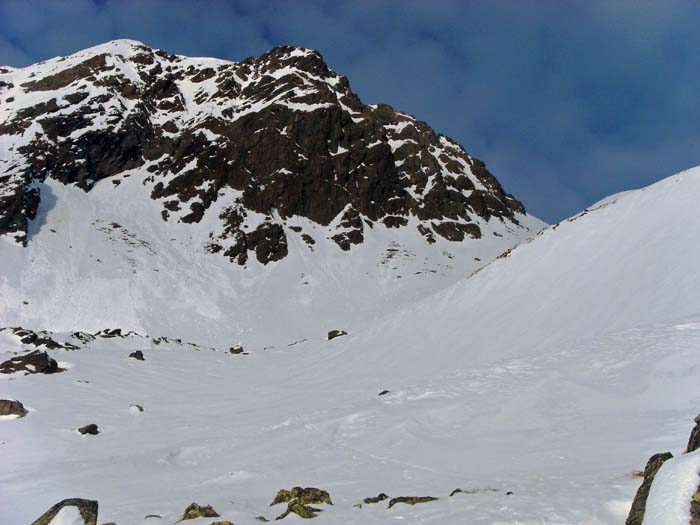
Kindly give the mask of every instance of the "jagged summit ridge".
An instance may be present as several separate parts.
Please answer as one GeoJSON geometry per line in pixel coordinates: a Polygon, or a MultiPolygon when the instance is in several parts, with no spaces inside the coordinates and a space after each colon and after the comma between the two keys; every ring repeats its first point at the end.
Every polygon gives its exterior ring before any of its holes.
{"type": "Polygon", "coordinates": [[[318,51],[288,46],[277,47],[264,54],[237,62],[172,55],[132,40],[118,40],[21,69],[0,68],[0,217],[0,234],[26,245],[28,224],[35,216],[42,198],[37,183],[49,178],[90,191],[97,182],[108,178],[117,186],[124,177],[142,176],[144,188],[158,204],[164,221],[199,223],[217,201],[218,226],[211,231],[207,249],[244,265],[252,252],[262,264],[287,256],[285,219],[297,216],[331,228],[329,236],[343,251],[363,242],[367,227],[414,227],[431,244],[439,238],[455,241],[480,237],[484,222],[495,219],[517,226],[525,208],[505,191],[482,162],[468,155],[461,145],[433,131],[428,125],[385,105],[366,105],[351,91],[348,79],[330,70],[318,51]]]}

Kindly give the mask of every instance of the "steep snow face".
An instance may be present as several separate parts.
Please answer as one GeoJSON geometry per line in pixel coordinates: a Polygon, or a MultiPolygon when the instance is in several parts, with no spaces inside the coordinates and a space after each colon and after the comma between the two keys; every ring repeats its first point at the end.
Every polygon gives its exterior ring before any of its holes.
{"type": "MultiPolygon", "coordinates": [[[[700,168],[693,168],[643,189],[626,193],[543,231],[531,242],[522,244],[469,278],[393,316],[350,341],[344,359],[353,359],[353,348],[378,343],[394,350],[416,365],[410,373],[428,373],[441,367],[445,360],[461,365],[481,363],[560,346],[607,333],[697,315],[700,311],[700,246],[696,241],[700,226],[697,203],[700,192],[700,168]]],[[[376,354],[374,363],[380,370],[390,366],[389,354],[376,354]]]]}
{"type": "Polygon", "coordinates": [[[37,329],[94,331],[117,327],[155,336],[162,335],[215,345],[239,344],[256,348],[290,344],[303,339],[323,338],[332,328],[353,332],[384,315],[451,284],[540,229],[541,222],[522,215],[519,226],[498,220],[480,221],[483,238],[454,242],[439,238],[430,246],[414,228],[391,229],[380,223],[366,230],[365,241],[350,252],[341,251],[331,238],[333,225],[325,227],[302,217],[275,220],[286,232],[289,255],[280,261],[264,265],[253,259],[244,268],[206,250],[209,234],[219,217],[215,208],[194,228],[189,224],[162,221],[158,205],[143,192],[144,172],[133,170],[115,187],[110,180],[99,181],[90,192],[49,179],[38,186],[44,196],[36,219],[29,224],[30,241],[26,247],[0,241],[0,326],[20,326],[37,329]]]}
{"type": "MultiPolygon", "coordinates": [[[[700,192],[700,170],[694,169],[638,191],[628,193],[547,230],[471,276],[409,306],[393,303],[398,310],[384,319],[363,319],[344,336],[328,341],[318,334],[291,346],[250,345],[248,355],[228,353],[228,345],[212,348],[136,334],[121,337],[65,333],[52,336],[67,347],[49,351],[64,371],[53,375],[0,376],[0,397],[22,401],[29,413],[23,418],[3,421],[3,494],[16,504],[0,511],[8,523],[27,523],[65,496],[100,500],[101,521],[143,523],[146,514],[159,514],[161,523],[176,523],[190,501],[213,505],[223,518],[246,525],[282,514],[283,506],[268,506],[278,489],[299,485],[328,489],[335,505],[323,507],[323,523],[386,523],[389,518],[428,523],[616,524],[623,521],[640,480],[633,475],[650,455],[664,449],[677,454],[697,414],[700,330],[696,271],[700,253],[692,241],[700,228],[692,206],[700,192]],[[417,505],[355,504],[382,491],[390,496],[431,496],[439,499],[417,505]],[[92,422],[100,427],[98,436],[82,436],[74,429],[92,422]],[[127,357],[136,349],[144,352],[144,362],[127,357]]],[[[74,208],[60,209],[60,194],[53,214],[56,233],[43,227],[36,237],[70,234],[88,254],[102,242],[89,220],[67,220],[74,208]]],[[[101,262],[72,271],[105,287],[104,276],[128,273],[111,254],[109,271],[99,270],[101,262]]],[[[297,262],[290,258],[252,272],[256,291],[297,262]]],[[[0,332],[3,360],[32,347],[7,330],[0,332]]],[[[156,228],[154,239],[170,239],[157,230],[174,226],[121,210],[130,220],[127,231],[141,223],[156,228]]],[[[325,285],[349,274],[359,278],[369,256],[329,273],[325,285]]],[[[343,305],[361,292],[372,293],[369,280],[344,287],[343,305]]],[[[177,311],[163,298],[164,315],[148,317],[165,330],[177,311]]],[[[221,335],[205,315],[190,318],[187,329],[196,334],[200,322],[221,335]]],[[[55,264],[48,240],[27,245],[44,246],[44,269],[55,264]]],[[[122,233],[129,241],[129,257],[135,258],[140,239],[122,233]]],[[[689,481],[687,465],[667,479],[689,481]]],[[[346,310],[347,323],[361,315],[354,305],[346,310]]],[[[35,271],[36,279],[51,283],[52,273],[35,271]]],[[[167,230],[178,243],[192,240],[174,230],[167,230]]],[[[277,317],[267,318],[267,333],[276,331],[277,317]]],[[[183,262],[180,249],[170,261],[173,269],[183,262]]],[[[684,498],[679,498],[674,513],[685,513],[684,498]]],[[[100,184],[89,194],[75,193],[86,199],[100,194],[100,184]]],[[[191,253],[193,262],[214,255],[191,253]]],[[[223,269],[209,283],[222,282],[223,269]]],[[[140,309],[132,322],[150,313],[140,309]]],[[[51,191],[75,190],[58,184],[51,191]]],[[[394,279],[378,295],[396,287],[394,279]]],[[[118,187],[130,192],[128,179],[118,187]]],[[[59,257],[72,257],[68,247],[59,257]]]]}

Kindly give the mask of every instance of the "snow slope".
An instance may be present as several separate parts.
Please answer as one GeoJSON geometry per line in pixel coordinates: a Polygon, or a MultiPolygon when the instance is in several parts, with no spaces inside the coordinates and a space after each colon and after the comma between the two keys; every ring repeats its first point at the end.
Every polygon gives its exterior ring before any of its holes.
{"type": "Polygon", "coordinates": [[[30,223],[30,241],[26,248],[11,242],[0,242],[0,326],[21,326],[34,329],[95,331],[110,327],[225,346],[237,343],[256,348],[288,344],[305,338],[323,338],[330,329],[357,330],[374,319],[456,282],[509,248],[539,231],[544,223],[530,216],[520,215],[520,226],[494,219],[479,222],[484,237],[453,243],[440,238],[430,246],[414,228],[389,228],[379,223],[365,232],[365,242],[345,253],[328,237],[334,225],[327,228],[298,216],[279,222],[288,227],[299,225],[317,240],[311,248],[293,230],[287,229],[290,256],[264,266],[253,259],[246,269],[204,249],[221,210],[213,205],[196,228],[188,224],[162,221],[159,205],[142,190],[147,171],[139,169],[123,174],[119,187],[107,180],[99,181],[89,193],[50,179],[41,184],[43,198],[37,218],[30,223]]]}
{"type": "MultiPolygon", "coordinates": [[[[700,168],[693,168],[640,190],[625,193],[616,200],[589,210],[543,231],[531,242],[521,244],[507,256],[499,259],[471,277],[390,317],[347,343],[352,347],[378,344],[401,353],[422,374],[437,370],[446,362],[467,366],[522,355],[557,346],[564,347],[578,341],[639,326],[680,319],[700,313],[700,246],[697,242],[700,220],[697,210],[697,200],[700,193],[700,168]]],[[[392,362],[391,352],[373,354],[373,365],[386,369],[392,362]]],[[[354,352],[350,347],[343,359],[352,359],[354,352]]]]}
{"type": "MultiPolygon", "coordinates": [[[[100,500],[100,521],[123,524],[176,522],[190,501],[212,505],[224,518],[239,524],[255,524],[257,516],[276,517],[284,508],[268,506],[278,489],[299,485],[328,489],[335,505],[325,507],[318,523],[381,524],[396,520],[417,523],[615,524],[623,522],[641,478],[633,476],[653,453],[668,450],[678,455],[698,412],[700,360],[700,288],[698,281],[700,223],[693,205],[700,194],[700,171],[697,167],[552,227],[470,277],[347,336],[325,342],[321,338],[243,355],[134,335],[84,343],[63,334],[82,349],[51,351],[67,371],[53,376],[0,377],[0,397],[19,398],[31,411],[25,418],[1,421],[3,469],[0,476],[3,495],[15,505],[1,509],[5,523],[27,523],[63,497],[80,497],[100,500]],[[352,505],[381,491],[393,496],[435,496],[439,500],[417,505],[352,505]],[[97,422],[102,432],[97,436],[79,436],[76,427],[97,422]],[[126,357],[134,349],[144,350],[144,363],[126,357]],[[129,407],[142,404],[144,413],[129,407]]],[[[9,351],[21,349],[17,339],[2,331],[0,342],[9,351]]],[[[285,521],[298,524],[303,520],[291,515],[285,521]]],[[[187,522],[205,525],[212,519],[187,522]]]]}

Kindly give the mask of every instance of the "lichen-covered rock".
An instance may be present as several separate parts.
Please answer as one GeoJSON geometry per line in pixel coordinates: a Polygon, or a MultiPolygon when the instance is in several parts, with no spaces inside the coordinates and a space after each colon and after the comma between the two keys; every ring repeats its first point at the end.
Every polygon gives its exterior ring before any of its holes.
{"type": "Polygon", "coordinates": [[[14,415],[18,417],[23,417],[28,413],[22,403],[16,400],[6,400],[2,399],[4,400],[0,400],[0,416],[14,415]]]}
{"type": "Polygon", "coordinates": [[[311,487],[304,488],[296,486],[289,490],[283,489],[279,491],[270,506],[281,503],[285,503],[297,499],[303,504],[321,504],[323,503],[332,505],[331,499],[327,491],[311,487]]]}
{"type": "Polygon", "coordinates": [[[0,373],[9,374],[20,372],[25,372],[25,374],[51,374],[60,371],[57,362],[45,352],[37,350],[32,352],[14,357],[0,364],[0,373]]]}
{"type": "Polygon", "coordinates": [[[362,501],[366,504],[375,504],[385,500],[389,498],[388,497],[385,493],[381,493],[374,497],[367,497],[362,501]]]}
{"type": "Polygon", "coordinates": [[[214,521],[216,522],[211,522],[210,525],[234,525],[232,522],[228,521],[214,521]]]}
{"type": "Polygon", "coordinates": [[[412,505],[434,501],[439,498],[427,496],[421,497],[412,496],[410,497],[400,497],[392,498],[389,502],[388,508],[392,508],[395,504],[402,503],[412,505]]]}
{"type": "Polygon", "coordinates": [[[296,514],[303,518],[313,518],[322,510],[308,505],[314,504],[333,504],[327,491],[311,487],[304,488],[300,487],[294,487],[290,490],[282,489],[277,494],[270,506],[282,503],[288,503],[286,511],[281,515],[276,518],[276,520],[282,519],[292,513],[296,514]]]}
{"type": "Polygon", "coordinates": [[[99,429],[97,425],[95,424],[89,424],[80,428],[79,427],[78,432],[83,435],[95,435],[99,434],[99,429]]]}
{"type": "Polygon", "coordinates": [[[669,452],[652,455],[646,465],[644,472],[644,479],[636,494],[625,524],[628,525],[641,525],[643,521],[648,496],[655,476],[665,461],[672,458],[672,454],[669,452]]]}
{"type": "Polygon", "coordinates": [[[201,506],[195,502],[193,502],[186,508],[180,521],[198,518],[203,517],[207,518],[210,517],[220,517],[220,515],[215,511],[211,505],[201,506]]]}
{"type": "Polygon", "coordinates": [[[331,340],[342,336],[347,335],[347,332],[343,330],[332,330],[330,331],[329,331],[327,336],[327,340],[331,340]]]}
{"type": "Polygon", "coordinates": [[[73,506],[77,507],[84,525],[97,525],[98,509],[98,501],[74,498],[63,500],[53,506],[32,523],[31,525],[48,525],[54,518],[64,507],[73,506]]]}

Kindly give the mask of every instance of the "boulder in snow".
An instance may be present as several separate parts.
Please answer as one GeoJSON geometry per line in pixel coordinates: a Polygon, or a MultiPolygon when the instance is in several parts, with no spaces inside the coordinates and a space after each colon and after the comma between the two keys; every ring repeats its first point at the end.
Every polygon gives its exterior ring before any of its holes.
{"type": "Polygon", "coordinates": [[[139,350],[138,350],[129,354],[129,357],[137,360],[144,361],[145,359],[143,352],[139,350]]]}
{"type": "Polygon", "coordinates": [[[195,502],[193,502],[186,508],[180,521],[199,518],[202,517],[220,517],[220,515],[215,511],[211,505],[201,506],[195,502]]]}
{"type": "Polygon", "coordinates": [[[0,364],[0,373],[9,374],[23,371],[26,374],[33,374],[40,373],[49,374],[61,371],[58,367],[57,362],[53,359],[45,352],[36,350],[32,352],[14,357],[0,364]]]}
{"type": "Polygon", "coordinates": [[[300,487],[294,487],[290,490],[283,489],[279,491],[270,506],[281,503],[290,502],[296,499],[300,501],[303,504],[319,504],[324,503],[332,505],[332,502],[327,491],[311,487],[304,488],[300,487]]]}
{"type": "Polygon", "coordinates": [[[99,430],[97,425],[95,424],[89,424],[87,425],[79,428],[78,430],[80,434],[84,435],[88,434],[91,435],[95,435],[99,434],[99,430]]]}
{"type": "Polygon", "coordinates": [[[328,332],[328,334],[327,338],[329,341],[335,338],[342,336],[347,335],[347,332],[342,330],[332,330],[328,332]]]}
{"type": "Polygon", "coordinates": [[[2,399],[0,402],[0,416],[7,416],[14,415],[18,417],[18,418],[23,417],[28,413],[22,403],[16,400],[6,400],[2,399]]]}

